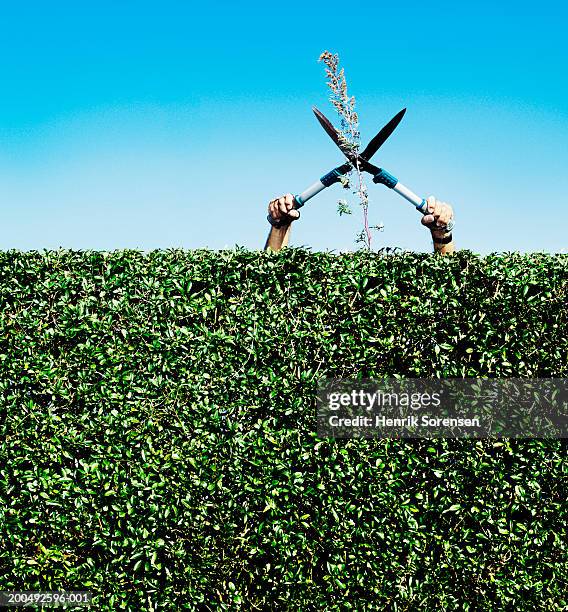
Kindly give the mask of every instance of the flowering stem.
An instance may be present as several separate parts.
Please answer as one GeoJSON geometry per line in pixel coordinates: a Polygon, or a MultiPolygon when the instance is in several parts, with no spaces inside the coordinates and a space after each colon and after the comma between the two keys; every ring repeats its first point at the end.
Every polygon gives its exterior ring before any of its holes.
{"type": "MultiPolygon", "coordinates": [[[[328,51],[324,51],[319,58],[326,65],[327,84],[331,92],[330,100],[341,120],[341,128],[338,132],[343,144],[351,150],[357,156],[360,146],[360,136],[358,118],[355,108],[355,97],[348,95],[347,85],[343,68],[339,69],[339,58],[337,54],[333,54],[328,51]]],[[[357,238],[357,242],[362,242],[369,251],[371,248],[372,236],[368,218],[368,193],[358,161],[353,164],[353,169],[357,175],[356,187],[352,192],[357,195],[363,212],[363,222],[364,228],[357,238]]],[[[349,210],[348,202],[341,200],[338,210],[340,215],[349,210]]],[[[344,187],[348,187],[348,181],[344,181],[344,187]]]]}

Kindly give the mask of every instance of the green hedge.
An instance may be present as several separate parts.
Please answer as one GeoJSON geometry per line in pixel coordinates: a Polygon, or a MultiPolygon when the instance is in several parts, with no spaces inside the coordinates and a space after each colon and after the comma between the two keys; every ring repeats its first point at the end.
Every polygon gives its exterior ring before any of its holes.
{"type": "Polygon", "coordinates": [[[289,248],[278,255],[248,251],[76,252],[0,252],[0,589],[88,589],[96,596],[96,610],[164,610],[353,610],[478,609],[561,610],[567,605],[567,492],[566,445],[560,440],[451,441],[319,440],[315,434],[314,394],[317,380],[330,376],[568,377],[568,256],[504,254],[481,258],[464,251],[452,257],[412,254],[328,254],[289,248]]]}

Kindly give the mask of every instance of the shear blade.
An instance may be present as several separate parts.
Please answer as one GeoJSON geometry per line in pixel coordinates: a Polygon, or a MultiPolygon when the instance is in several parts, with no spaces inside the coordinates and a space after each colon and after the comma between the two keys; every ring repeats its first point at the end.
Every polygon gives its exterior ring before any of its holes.
{"type": "Polygon", "coordinates": [[[364,151],[360,153],[360,157],[364,158],[365,160],[369,160],[392,134],[402,119],[406,111],[405,107],[385,125],[368,144],[364,151]]]}
{"type": "Polygon", "coordinates": [[[349,148],[341,137],[337,130],[325,115],[314,106],[313,111],[316,117],[323,128],[351,163],[353,166],[358,164],[361,169],[375,174],[379,169],[368,161],[384,143],[394,131],[402,119],[406,111],[406,108],[397,113],[372,139],[362,153],[358,155],[349,148]]]}
{"type": "Polygon", "coordinates": [[[333,125],[324,114],[315,107],[311,107],[315,115],[322,127],[344,154],[350,161],[354,162],[357,156],[346,146],[339,133],[333,125]]]}

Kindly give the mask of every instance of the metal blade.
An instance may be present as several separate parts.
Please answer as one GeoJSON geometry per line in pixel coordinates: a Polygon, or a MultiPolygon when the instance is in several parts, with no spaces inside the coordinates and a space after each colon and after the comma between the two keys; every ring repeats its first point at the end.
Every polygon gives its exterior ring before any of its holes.
{"type": "Polygon", "coordinates": [[[384,143],[394,131],[402,119],[406,111],[405,107],[387,123],[368,144],[366,148],[360,153],[360,157],[364,158],[365,160],[369,160],[384,143]]]}
{"type": "Polygon", "coordinates": [[[322,127],[344,154],[351,162],[354,162],[357,156],[353,151],[346,147],[335,127],[332,124],[316,107],[311,107],[315,115],[322,127]]]}
{"type": "Polygon", "coordinates": [[[313,107],[313,111],[322,126],[326,132],[340,149],[347,158],[353,168],[358,166],[360,170],[368,172],[374,175],[379,172],[379,168],[371,164],[351,150],[342,140],[338,132],[331,122],[315,107],[313,107]]]}

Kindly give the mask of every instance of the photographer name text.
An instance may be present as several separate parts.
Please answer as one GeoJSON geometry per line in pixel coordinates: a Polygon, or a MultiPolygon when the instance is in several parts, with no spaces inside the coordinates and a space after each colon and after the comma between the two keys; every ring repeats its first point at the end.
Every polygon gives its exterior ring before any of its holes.
{"type": "Polygon", "coordinates": [[[349,418],[336,415],[331,415],[328,420],[330,427],[352,427],[357,428],[364,427],[368,428],[387,427],[480,427],[480,422],[478,418],[446,417],[435,417],[427,415],[416,416],[412,415],[402,418],[391,418],[380,415],[370,416],[358,416],[349,418]]]}

